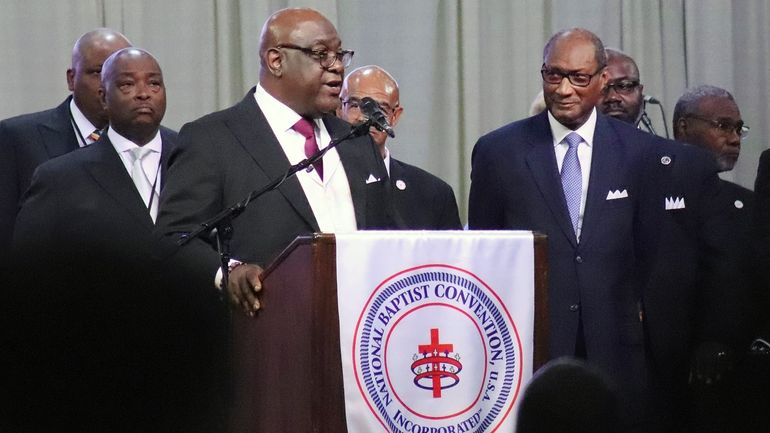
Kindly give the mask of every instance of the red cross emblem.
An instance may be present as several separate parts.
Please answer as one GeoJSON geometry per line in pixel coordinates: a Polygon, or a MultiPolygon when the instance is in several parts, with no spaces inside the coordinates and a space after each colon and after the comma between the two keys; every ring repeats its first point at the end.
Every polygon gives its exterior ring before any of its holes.
{"type": "Polygon", "coordinates": [[[433,398],[441,398],[441,393],[443,389],[453,387],[459,383],[459,378],[458,374],[462,369],[462,365],[459,360],[460,356],[456,352],[452,358],[449,354],[454,350],[453,344],[439,343],[439,329],[433,327],[430,331],[430,344],[418,345],[418,351],[422,358],[416,354],[413,358],[413,362],[410,367],[415,375],[414,381],[415,385],[423,389],[432,390],[433,398]]]}

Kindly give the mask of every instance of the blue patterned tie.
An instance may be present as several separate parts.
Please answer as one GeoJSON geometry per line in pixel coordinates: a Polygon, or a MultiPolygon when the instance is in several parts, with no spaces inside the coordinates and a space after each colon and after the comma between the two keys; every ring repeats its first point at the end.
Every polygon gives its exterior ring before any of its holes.
{"type": "Polygon", "coordinates": [[[580,210],[582,193],[582,177],[580,164],[577,152],[579,144],[583,141],[581,136],[574,132],[570,132],[564,140],[569,146],[562,164],[561,176],[561,180],[565,197],[573,228],[577,235],[578,223],[578,218],[580,210]]]}

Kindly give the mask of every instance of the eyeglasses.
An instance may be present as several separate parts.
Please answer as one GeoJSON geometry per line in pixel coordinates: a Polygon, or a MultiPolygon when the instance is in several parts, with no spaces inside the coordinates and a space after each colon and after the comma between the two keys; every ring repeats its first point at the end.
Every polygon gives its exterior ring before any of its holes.
{"type": "Polygon", "coordinates": [[[690,114],[686,116],[686,118],[692,118],[703,121],[707,123],[714,128],[718,129],[725,134],[729,134],[735,132],[742,139],[747,138],[750,128],[745,125],[743,121],[734,122],[726,120],[715,120],[696,115],[690,114]]]}
{"type": "Polygon", "coordinates": [[[320,65],[324,68],[330,68],[339,60],[344,68],[350,65],[354,52],[350,50],[333,51],[325,50],[315,50],[310,48],[306,48],[291,44],[281,44],[276,46],[276,48],[283,48],[297,50],[319,61],[320,65]]]}
{"type": "Polygon", "coordinates": [[[604,87],[603,92],[604,94],[608,94],[611,90],[615,90],[616,93],[626,95],[633,93],[640,85],[640,82],[637,80],[622,80],[610,83],[609,83],[604,87]]]}
{"type": "MultiPolygon", "coordinates": [[[[340,102],[345,105],[352,110],[360,110],[362,103],[360,99],[355,97],[351,97],[340,102]]],[[[377,103],[385,115],[389,117],[393,115],[395,111],[398,107],[398,103],[395,107],[391,107],[386,103],[377,103]]]]}
{"type": "Polygon", "coordinates": [[[597,71],[592,74],[572,72],[566,73],[553,68],[548,67],[543,63],[541,70],[542,77],[545,82],[551,84],[560,84],[566,77],[572,85],[579,87],[587,87],[590,83],[593,77],[603,71],[604,66],[599,67],[597,71]]]}

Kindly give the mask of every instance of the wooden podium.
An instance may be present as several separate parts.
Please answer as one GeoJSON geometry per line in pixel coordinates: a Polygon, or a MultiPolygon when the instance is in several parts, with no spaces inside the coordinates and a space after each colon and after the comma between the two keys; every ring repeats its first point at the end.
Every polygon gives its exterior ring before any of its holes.
{"type": "MultiPolygon", "coordinates": [[[[263,277],[262,308],[254,319],[238,312],[233,313],[233,335],[234,405],[231,418],[231,429],[234,433],[289,432],[338,433],[347,432],[341,365],[338,309],[336,283],[336,252],[334,235],[317,234],[296,238],[265,271],[263,277]]],[[[548,320],[546,291],[547,269],[546,236],[535,233],[535,334],[533,367],[537,369],[547,361],[548,320]]]]}

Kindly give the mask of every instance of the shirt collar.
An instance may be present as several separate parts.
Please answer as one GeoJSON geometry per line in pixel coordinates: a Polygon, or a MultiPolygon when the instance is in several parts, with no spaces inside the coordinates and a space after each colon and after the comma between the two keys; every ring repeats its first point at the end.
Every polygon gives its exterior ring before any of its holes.
{"type": "MultiPolygon", "coordinates": [[[[108,130],[108,136],[115,149],[120,153],[129,151],[139,146],[123,136],[110,127],[108,130]]],[[[162,141],[160,131],[157,131],[155,136],[146,144],[142,147],[150,149],[154,152],[161,153],[162,149],[162,141]]]]}
{"type": "Polygon", "coordinates": [[[76,125],[82,135],[79,139],[81,138],[86,139],[93,131],[97,129],[86,117],[82,112],[77,106],[73,97],[70,101],[69,108],[76,125]]]}
{"type": "MultiPolygon", "coordinates": [[[[289,107],[271,95],[258,83],[256,87],[255,96],[256,101],[263,113],[268,123],[273,131],[286,131],[291,130],[294,125],[301,119],[301,116],[289,107]]],[[[318,119],[313,119],[317,129],[318,127],[318,119]]]]}
{"type": "MultiPolygon", "coordinates": [[[[574,132],[578,133],[588,146],[592,146],[597,117],[596,108],[593,108],[589,118],[578,128],[574,132]]],[[[548,110],[548,119],[554,141],[554,146],[559,145],[569,133],[574,131],[559,123],[548,110]]]]}

